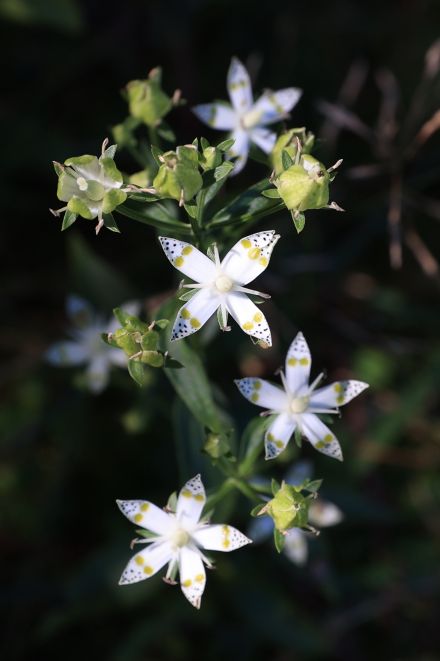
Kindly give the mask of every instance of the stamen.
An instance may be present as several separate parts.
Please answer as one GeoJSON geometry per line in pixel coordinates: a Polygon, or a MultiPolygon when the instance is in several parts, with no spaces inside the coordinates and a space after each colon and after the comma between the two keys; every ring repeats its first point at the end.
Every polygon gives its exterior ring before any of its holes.
{"type": "Polygon", "coordinates": [[[340,414],[340,410],[338,409],[324,409],[316,408],[312,406],[313,407],[310,407],[309,411],[313,413],[332,414],[340,414]]]}
{"type": "Polygon", "coordinates": [[[250,294],[256,295],[261,297],[265,299],[270,299],[271,297],[270,295],[254,290],[237,285],[234,286],[234,291],[237,291],[250,294]]]}
{"type": "Polygon", "coordinates": [[[317,386],[324,377],[325,376],[324,372],[321,372],[315,379],[309,387],[308,391],[309,393],[310,394],[317,386]]]}
{"type": "Polygon", "coordinates": [[[214,252],[215,266],[219,269],[221,265],[218,248],[216,243],[215,242],[212,244],[212,248],[214,252]]]}
{"type": "Polygon", "coordinates": [[[286,392],[289,392],[289,387],[283,370],[280,368],[277,372],[277,374],[279,374],[284,388],[286,392]]]}

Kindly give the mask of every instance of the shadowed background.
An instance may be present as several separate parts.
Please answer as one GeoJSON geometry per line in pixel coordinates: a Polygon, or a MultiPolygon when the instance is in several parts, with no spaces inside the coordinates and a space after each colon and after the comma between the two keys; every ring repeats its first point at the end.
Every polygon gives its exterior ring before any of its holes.
{"type": "MultiPolygon", "coordinates": [[[[255,2],[197,1],[0,0],[0,36],[4,53],[2,70],[1,283],[0,448],[1,538],[3,577],[1,588],[3,659],[93,658],[114,661],[154,661],[235,656],[245,659],[307,660],[311,659],[433,661],[438,658],[440,420],[437,401],[440,372],[438,295],[440,145],[435,120],[419,133],[440,105],[437,50],[431,51],[426,78],[425,54],[439,36],[440,5],[432,0],[373,2],[280,2],[259,6],[255,2]],[[219,398],[240,431],[257,411],[235,393],[232,378],[252,374],[271,378],[298,329],[307,336],[314,360],[313,375],[325,367],[331,380],[351,376],[368,381],[372,389],[350,405],[335,427],[345,455],[344,465],[318,455],[307,445],[300,454],[314,462],[314,477],[325,477],[322,492],[345,512],[344,522],[311,542],[309,564],[298,569],[268,543],[217,558],[217,570],[210,574],[200,613],[193,610],[179,593],[156,577],[137,586],[119,588],[116,583],[129,555],[133,529],[115,508],[115,498],[147,498],[158,504],[200,469],[208,487],[215,476],[199,449],[204,436],[159,370],[141,391],[122,370],[114,370],[110,387],[98,397],[78,388],[78,371],[45,366],[42,355],[51,343],[65,337],[64,301],[69,292],[80,294],[106,313],[125,300],[141,297],[149,310],[176,285],[175,275],[160,250],[153,230],[120,217],[121,236],[103,230],[96,239],[91,222],[80,220],[64,234],[47,208],[57,206],[52,161],[99,151],[102,140],[127,113],[120,91],[130,79],[145,77],[151,67],[162,65],[165,90],[181,89],[188,103],[167,117],[182,144],[199,135],[219,140],[190,113],[191,105],[226,97],[226,73],[232,54],[241,58],[252,74],[255,92],[295,85],[305,90],[288,126],[306,126],[320,137],[317,154],[327,165],[345,158],[331,195],[348,213],[310,212],[304,233],[297,237],[288,213],[259,223],[255,230],[275,227],[283,235],[260,286],[274,297],[266,308],[275,342],[271,352],[257,351],[237,328],[203,348],[208,373],[219,388],[219,398]]],[[[221,504],[217,515],[246,530],[250,504],[239,497],[221,504]]],[[[225,199],[268,173],[262,165],[250,162],[244,173],[227,184],[225,199]]],[[[127,173],[139,169],[125,152],[115,158],[127,173]]],[[[293,449],[273,472],[282,477],[294,454],[293,449]]]]}

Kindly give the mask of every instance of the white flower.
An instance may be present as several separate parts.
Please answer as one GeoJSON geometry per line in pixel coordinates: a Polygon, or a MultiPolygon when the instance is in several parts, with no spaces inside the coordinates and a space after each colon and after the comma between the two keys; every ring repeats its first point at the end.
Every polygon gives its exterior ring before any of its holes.
{"type": "Polygon", "coordinates": [[[190,285],[186,284],[182,287],[199,290],[179,310],[173,327],[171,340],[181,339],[199,330],[214,313],[219,309],[219,322],[222,330],[229,330],[227,323],[229,313],[247,334],[271,346],[271,333],[264,315],[246,294],[252,294],[268,298],[270,296],[244,287],[266,269],[273,249],[279,238],[274,230],[252,234],[238,241],[220,263],[218,251],[214,245],[214,261],[189,244],[169,237],[159,237],[163,249],[170,262],[180,271],[198,284],[190,285]]]}
{"type": "Polygon", "coordinates": [[[339,414],[339,407],[346,404],[368,387],[366,383],[354,380],[340,381],[324,387],[316,389],[323,376],[322,372],[309,386],[311,362],[310,351],[302,333],[298,333],[291,345],[287,354],[285,367],[286,373],[280,372],[283,385],[283,389],[266,381],[256,378],[243,378],[235,381],[241,393],[252,403],[269,409],[270,414],[275,414],[265,435],[266,459],[272,459],[282,452],[296,429],[311,442],[317,450],[342,461],[342,452],[338,441],[329,428],[315,414],[339,414]]]}
{"type": "Polygon", "coordinates": [[[145,500],[117,501],[119,508],[130,521],[154,534],[152,538],[136,539],[134,543],[146,543],[147,547],[132,557],[122,574],[119,584],[124,585],[134,583],[151,577],[168,563],[168,568],[164,581],[173,583],[178,568],[181,588],[185,596],[192,605],[199,608],[206,581],[204,562],[208,568],[213,568],[211,563],[201,550],[211,550],[227,552],[238,549],[252,541],[232,526],[221,524],[212,525],[200,518],[206,500],[205,491],[199,474],[186,483],[179,494],[175,512],[165,511],[145,500]]]}
{"type": "MultiPolygon", "coordinates": [[[[109,372],[112,365],[127,367],[127,358],[123,351],[108,346],[101,338],[101,333],[115,331],[119,323],[113,318],[107,320],[95,313],[87,302],[76,296],[69,296],[66,305],[67,314],[71,321],[73,326],[68,333],[72,339],[54,344],[46,353],[46,359],[52,364],[58,366],[66,366],[87,365],[86,376],[88,387],[93,393],[98,394],[106,387],[109,379],[109,372]]],[[[136,314],[138,306],[135,302],[120,307],[131,314],[136,314]]]]}
{"type": "MultiPolygon", "coordinates": [[[[340,523],[343,519],[343,512],[333,503],[319,497],[309,505],[308,522],[318,528],[330,527],[340,523]]],[[[290,560],[296,564],[302,566],[308,561],[308,539],[313,538],[313,534],[298,528],[292,528],[286,532],[283,551],[290,560]]],[[[273,519],[267,515],[254,518],[249,527],[249,534],[256,543],[262,542],[273,534],[273,519]]],[[[285,478],[286,482],[293,485],[300,485],[310,474],[311,469],[308,461],[299,461],[285,478]]]]}
{"type": "Polygon", "coordinates": [[[231,157],[237,156],[234,171],[235,175],[242,170],[246,162],[251,142],[253,142],[266,153],[271,152],[276,142],[276,134],[264,127],[286,118],[289,111],[296,105],[303,91],[296,88],[287,88],[274,92],[266,90],[254,104],[249,75],[242,63],[236,58],[232,58],[227,77],[227,87],[232,105],[222,102],[197,105],[192,110],[200,120],[215,129],[231,131],[231,136],[235,141],[230,153],[231,157]]]}

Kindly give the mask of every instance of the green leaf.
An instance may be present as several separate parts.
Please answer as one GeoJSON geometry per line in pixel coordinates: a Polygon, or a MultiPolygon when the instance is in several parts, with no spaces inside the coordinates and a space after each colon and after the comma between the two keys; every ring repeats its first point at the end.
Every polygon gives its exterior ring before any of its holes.
{"type": "Polygon", "coordinates": [[[272,494],[275,496],[277,494],[281,487],[280,483],[276,480],[277,479],[272,478],[271,482],[271,486],[272,494]]]}
{"type": "Polygon", "coordinates": [[[231,173],[234,168],[234,164],[230,161],[225,161],[220,165],[215,168],[214,173],[214,178],[217,182],[221,181],[231,173]]]}
{"type": "Polygon", "coordinates": [[[193,201],[184,204],[184,207],[186,211],[191,218],[195,219],[197,218],[198,208],[197,204],[193,201]]]}
{"type": "Polygon", "coordinates": [[[309,482],[305,484],[303,488],[313,493],[316,493],[320,488],[322,484],[323,480],[322,479],[318,479],[309,482]]]}
{"type": "Polygon", "coordinates": [[[195,289],[185,289],[183,293],[178,296],[179,300],[183,301],[187,301],[191,299],[195,294],[199,290],[195,289]]]}
{"type": "Polygon", "coordinates": [[[159,157],[162,156],[163,152],[160,148],[155,145],[151,145],[151,152],[153,157],[155,161],[159,167],[163,164],[159,157]]]}
{"type": "Polygon", "coordinates": [[[70,227],[76,220],[77,218],[77,214],[72,212],[73,211],[66,210],[66,211],[64,215],[62,224],[61,231],[63,231],[70,227]]]}
{"type": "Polygon", "coordinates": [[[274,542],[276,550],[280,553],[283,551],[286,539],[285,540],[285,535],[284,535],[275,528],[274,529],[274,542]]]}
{"type": "Polygon", "coordinates": [[[296,426],[294,433],[294,439],[296,444],[300,449],[302,446],[302,434],[299,428],[297,427],[296,426]]]}
{"type": "Polygon", "coordinates": [[[302,213],[294,212],[292,211],[291,213],[294,224],[298,234],[304,229],[305,225],[305,215],[302,213]]]}
{"type": "Polygon", "coordinates": [[[239,474],[244,477],[253,473],[254,469],[254,465],[256,461],[263,452],[263,444],[265,432],[273,418],[257,416],[250,421],[243,432],[240,444],[240,450],[241,462],[239,468],[239,474]]]}
{"type": "Polygon", "coordinates": [[[33,26],[40,26],[72,34],[81,32],[83,25],[83,19],[81,10],[76,0],[0,0],[0,18],[15,22],[19,24],[33,26]]]}
{"type": "Polygon", "coordinates": [[[235,139],[228,139],[221,142],[217,145],[217,149],[221,151],[226,152],[230,150],[234,144],[235,143],[235,139]]]}
{"type": "Polygon", "coordinates": [[[282,163],[284,170],[285,170],[289,169],[293,164],[294,166],[294,162],[287,150],[283,150],[282,153],[282,163]]]}
{"type": "Polygon", "coordinates": [[[262,192],[272,187],[272,185],[267,178],[249,188],[236,198],[229,204],[215,214],[211,222],[208,226],[220,226],[224,224],[236,223],[238,221],[245,221],[257,218],[268,214],[284,207],[280,201],[269,199],[262,196],[262,192]]]}
{"type": "Polygon", "coordinates": [[[200,145],[202,150],[206,149],[210,147],[210,144],[206,138],[202,137],[200,139],[200,145]]]}

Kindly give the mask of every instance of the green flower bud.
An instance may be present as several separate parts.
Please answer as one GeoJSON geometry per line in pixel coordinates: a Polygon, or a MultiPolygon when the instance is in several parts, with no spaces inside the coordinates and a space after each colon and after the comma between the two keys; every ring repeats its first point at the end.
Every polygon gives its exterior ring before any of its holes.
{"type": "Polygon", "coordinates": [[[152,350],[144,350],[139,357],[139,360],[143,363],[153,367],[162,367],[164,363],[164,357],[162,353],[158,351],[152,350]]]}
{"type": "Polygon", "coordinates": [[[203,170],[205,171],[213,169],[219,166],[222,162],[223,158],[222,152],[212,145],[203,149],[200,159],[200,164],[203,170]]]}
{"type": "MultiPolygon", "coordinates": [[[[104,141],[101,157],[86,155],[78,157],[73,157],[66,160],[63,166],[56,164],[56,170],[58,177],[57,197],[63,202],[67,202],[67,206],[61,210],[66,210],[76,218],[77,215],[90,220],[98,217],[99,221],[97,228],[98,232],[103,223],[103,215],[111,213],[116,207],[124,202],[127,196],[125,192],[121,190],[123,182],[122,175],[115,165],[113,158],[117,146],[106,147],[107,141],[104,141]]],[[[57,216],[60,212],[54,212],[57,216]]]]}
{"type": "Polygon", "coordinates": [[[281,197],[289,210],[296,212],[301,212],[310,209],[317,209],[328,206],[329,200],[329,185],[331,178],[324,165],[309,154],[305,154],[301,156],[300,163],[293,165],[279,175],[274,182],[281,197]]]}
{"type": "Polygon", "coordinates": [[[309,499],[301,494],[296,488],[283,482],[273,499],[266,505],[263,512],[272,518],[276,529],[281,532],[285,532],[294,527],[304,528],[307,527],[308,517],[309,499]]]}
{"type": "Polygon", "coordinates": [[[112,339],[116,342],[117,346],[121,348],[128,357],[130,357],[140,352],[140,346],[134,333],[128,332],[125,329],[121,328],[115,331],[112,335],[112,339]]]}
{"type": "Polygon", "coordinates": [[[231,450],[230,445],[225,437],[219,434],[212,433],[208,435],[208,436],[203,446],[203,451],[211,457],[211,458],[216,459],[229,454],[231,450]]]}
{"type": "Polygon", "coordinates": [[[192,199],[199,191],[203,185],[203,181],[198,169],[198,153],[197,148],[191,145],[177,147],[176,151],[169,151],[162,154],[160,158],[162,164],[153,182],[154,189],[163,197],[169,197],[180,202],[186,202],[192,199]]]}
{"type": "Polygon", "coordinates": [[[163,117],[168,114],[174,104],[173,99],[168,96],[162,89],[161,84],[161,68],[154,68],[148,75],[148,79],[131,81],[127,86],[127,92],[130,114],[150,127],[155,127],[161,123],[163,117]]]}
{"type": "Polygon", "coordinates": [[[294,128],[284,133],[279,136],[271,153],[270,158],[271,163],[276,175],[280,175],[284,169],[282,159],[282,152],[286,151],[294,163],[298,149],[298,140],[300,141],[302,154],[310,154],[313,147],[315,138],[312,133],[307,133],[304,128],[294,128]]]}

